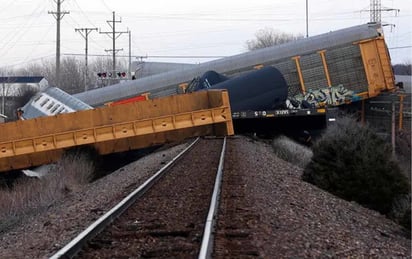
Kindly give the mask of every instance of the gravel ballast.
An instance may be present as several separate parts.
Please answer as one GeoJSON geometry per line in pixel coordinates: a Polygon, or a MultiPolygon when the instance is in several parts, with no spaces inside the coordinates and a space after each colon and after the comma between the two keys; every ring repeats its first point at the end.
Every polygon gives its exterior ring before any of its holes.
{"type": "MultiPolygon", "coordinates": [[[[248,210],[254,210],[257,215],[256,220],[248,227],[252,232],[252,236],[262,258],[301,258],[310,257],[319,258],[364,257],[387,258],[411,258],[411,244],[401,227],[378,213],[362,207],[355,203],[342,200],[300,179],[302,169],[280,159],[274,154],[271,145],[240,136],[229,139],[229,143],[240,159],[236,168],[249,194],[245,196],[251,206],[248,210]]],[[[110,175],[86,186],[80,190],[70,193],[65,199],[50,207],[44,212],[27,219],[7,232],[0,235],[0,258],[47,258],[67,243],[72,238],[113,206],[185,147],[186,143],[151,154],[118,170],[110,175]]]]}

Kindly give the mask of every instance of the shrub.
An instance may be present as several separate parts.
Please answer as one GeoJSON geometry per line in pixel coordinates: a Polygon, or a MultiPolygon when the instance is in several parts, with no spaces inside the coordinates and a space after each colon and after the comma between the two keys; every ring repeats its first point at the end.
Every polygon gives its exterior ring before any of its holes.
{"type": "Polygon", "coordinates": [[[409,180],[411,180],[411,131],[409,130],[401,130],[396,133],[396,153],[399,164],[404,175],[408,177],[409,180]]]}
{"type": "Polygon", "coordinates": [[[411,229],[411,195],[410,193],[407,195],[401,195],[396,198],[393,203],[392,206],[391,212],[389,213],[389,217],[393,219],[410,231],[411,229]]]}
{"type": "Polygon", "coordinates": [[[274,153],[280,158],[286,161],[302,168],[305,168],[310,161],[313,155],[311,150],[309,147],[299,144],[291,139],[285,136],[280,136],[273,139],[272,145],[274,149],[274,153]]]}
{"type": "Polygon", "coordinates": [[[410,191],[410,186],[406,177],[402,175],[399,167],[393,158],[391,147],[373,132],[369,127],[360,125],[353,119],[347,117],[340,119],[326,131],[313,147],[313,158],[304,171],[302,179],[315,185],[337,196],[350,201],[354,201],[368,208],[376,210],[387,215],[390,213],[393,204],[397,199],[403,195],[407,195],[410,191]]]}

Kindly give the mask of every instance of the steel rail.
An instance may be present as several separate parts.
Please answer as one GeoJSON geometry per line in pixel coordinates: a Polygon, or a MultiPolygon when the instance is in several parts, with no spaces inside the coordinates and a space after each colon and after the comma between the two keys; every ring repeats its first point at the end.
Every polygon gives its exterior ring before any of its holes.
{"type": "Polygon", "coordinates": [[[106,227],[121,215],[140,197],[162,176],[163,176],[167,169],[174,165],[179,158],[180,158],[196,144],[200,138],[199,137],[169,162],[158,171],[135,190],[131,193],[119,203],[92,224],[65,246],[53,255],[50,259],[65,258],[72,258],[81,250],[85,243],[94,237],[102,231],[106,227]]]}
{"type": "Polygon", "coordinates": [[[207,218],[205,226],[204,231],[201,247],[198,257],[199,259],[203,259],[210,258],[213,250],[213,243],[214,237],[213,232],[216,221],[216,214],[219,206],[219,202],[221,189],[221,184],[223,175],[224,159],[226,148],[226,136],[224,140],[220,157],[214,188],[207,218]]]}

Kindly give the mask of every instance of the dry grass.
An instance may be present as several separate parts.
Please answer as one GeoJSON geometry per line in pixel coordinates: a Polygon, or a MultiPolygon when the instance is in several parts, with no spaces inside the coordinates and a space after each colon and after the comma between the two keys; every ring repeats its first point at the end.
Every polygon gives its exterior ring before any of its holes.
{"type": "Polygon", "coordinates": [[[50,166],[47,174],[39,179],[35,178],[17,180],[12,189],[0,190],[0,232],[4,231],[25,217],[38,213],[46,209],[57,201],[62,199],[69,193],[89,182],[92,177],[94,169],[93,161],[87,153],[77,150],[66,154],[57,164],[50,166]]]}
{"type": "Polygon", "coordinates": [[[285,136],[279,136],[273,140],[272,145],[274,149],[275,154],[280,158],[284,160],[302,168],[305,168],[310,161],[313,155],[312,150],[308,147],[300,144],[285,136]]]}

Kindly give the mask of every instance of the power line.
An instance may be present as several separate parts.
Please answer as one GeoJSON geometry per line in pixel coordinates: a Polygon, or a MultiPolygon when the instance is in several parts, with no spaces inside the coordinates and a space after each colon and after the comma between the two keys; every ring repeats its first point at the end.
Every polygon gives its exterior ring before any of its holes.
{"type": "Polygon", "coordinates": [[[13,0],[10,1],[10,2],[2,6],[2,11],[1,9],[0,14],[2,13],[13,4],[16,2],[13,0]]]}
{"type": "Polygon", "coordinates": [[[54,54],[50,54],[50,55],[43,56],[36,58],[32,58],[34,59],[27,60],[20,62],[4,66],[0,66],[0,68],[5,68],[18,66],[24,64],[35,62],[54,56],[54,54]]]}
{"type": "Polygon", "coordinates": [[[101,1],[106,8],[106,9],[110,11],[111,9],[112,11],[112,9],[108,7],[108,6],[104,0],[101,0],[101,1]]]}
{"type": "MultiPolygon", "coordinates": [[[[31,44],[32,50],[30,52],[31,54],[24,59],[24,61],[28,60],[33,54],[34,53],[36,53],[37,48],[41,45],[43,45],[39,42],[42,40],[38,40],[37,43],[33,44],[31,44]]],[[[50,32],[52,28],[52,25],[49,25],[49,27],[47,31],[42,35],[41,39],[45,39],[46,37],[50,32]]]]}
{"type": "Polygon", "coordinates": [[[95,27],[98,27],[89,19],[89,15],[86,15],[86,14],[80,6],[76,0],[74,0],[74,2],[77,6],[86,19],[95,27]]]}
{"type": "Polygon", "coordinates": [[[404,46],[392,47],[388,49],[398,49],[411,48],[412,46],[412,45],[408,45],[410,46],[404,46]]]}
{"type": "MultiPolygon", "coordinates": [[[[217,56],[209,55],[211,56],[205,55],[206,56],[201,55],[197,56],[196,55],[192,56],[180,55],[148,55],[142,56],[136,55],[132,55],[133,57],[141,59],[142,58],[179,58],[183,59],[198,58],[223,58],[228,56],[217,56]]],[[[72,56],[84,56],[84,54],[72,53],[64,53],[61,55],[72,56]]],[[[100,54],[87,54],[90,56],[103,57],[101,56],[107,57],[110,55],[100,54]]],[[[128,57],[130,56],[124,55],[117,55],[117,57],[128,57]]]]}
{"type": "MultiPolygon", "coordinates": [[[[15,31],[11,33],[11,36],[7,41],[5,37],[6,42],[0,48],[0,56],[4,56],[1,54],[1,50],[2,51],[6,53],[9,52],[16,46],[16,42],[18,42],[21,38],[25,36],[27,31],[31,29],[35,23],[33,20],[35,16],[35,14],[44,11],[45,8],[40,5],[37,5],[37,6],[30,15],[29,17],[30,18],[25,20],[24,25],[23,23],[18,25],[19,26],[15,28],[15,31]],[[13,46],[9,47],[8,47],[11,43],[12,45],[13,46]]],[[[5,36],[8,37],[7,33],[5,36]]]]}
{"type": "Polygon", "coordinates": [[[192,56],[178,55],[174,56],[166,55],[146,55],[148,56],[143,56],[144,59],[144,57],[151,58],[184,58],[182,59],[187,58],[219,58],[228,57],[226,56],[192,56]]]}
{"type": "MultiPolygon", "coordinates": [[[[77,9],[81,10],[79,11],[71,11],[74,13],[78,13],[84,16],[92,26],[90,26],[95,28],[99,27],[95,25],[89,17],[83,10],[79,4],[76,0],[73,0],[69,2],[72,4],[72,9],[76,10],[77,9]]],[[[91,43],[103,49],[104,49],[104,46],[98,42],[92,39],[90,39],[90,43],[91,43]]],[[[74,19],[73,19],[70,17],[74,24],[76,24],[76,26],[71,25],[73,24],[67,23],[75,29],[77,27],[83,27],[74,19]]]]}

